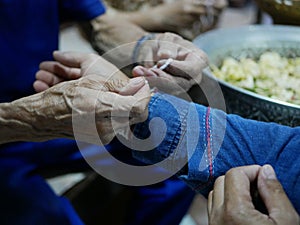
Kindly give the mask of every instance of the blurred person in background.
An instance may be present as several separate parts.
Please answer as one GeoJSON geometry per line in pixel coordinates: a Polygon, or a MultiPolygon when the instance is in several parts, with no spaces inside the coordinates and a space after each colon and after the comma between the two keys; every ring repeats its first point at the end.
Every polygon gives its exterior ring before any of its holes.
{"type": "Polygon", "coordinates": [[[215,28],[218,22],[223,9],[227,7],[227,0],[150,0],[146,1],[134,0],[104,0],[108,7],[107,14],[111,15],[118,18],[119,17],[128,20],[141,27],[148,32],[173,32],[189,40],[192,40],[201,33],[215,28]]]}

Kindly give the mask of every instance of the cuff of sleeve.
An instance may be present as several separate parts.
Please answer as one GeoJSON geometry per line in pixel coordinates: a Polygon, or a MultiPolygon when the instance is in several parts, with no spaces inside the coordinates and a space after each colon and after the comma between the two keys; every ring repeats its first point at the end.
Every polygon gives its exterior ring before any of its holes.
{"type": "Polygon", "coordinates": [[[181,179],[191,187],[195,191],[204,194],[208,193],[211,188],[211,182],[213,177],[211,167],[212,169],[211,144],[211,124],[210,109],[200,105],[193,104],[197,109],[197,116],[194,120],[199,122],[192,124],[188,130],[187,136],[194,141],[197,142],[196,147],[188,148],[188,163],[184,170],[180,171],[179,178],[181,179]]]}
{"type": "MultiPolygon", "coordinates": [[[[134,133],[139,139],[144,139],[150,136],[149,124],[152,119],[158,117],[164,120],[167,127],[167,131],[162,142],[153,150],[145,152],[138,151],[132,152],[135,158],[147,164],[153,164],[168,158],[169,161],[166,169],[171,172],[176,172],[178,177],[188,184],[192,189],[205,195],[207,195],[211,189],[215,178],[214,160],[217,154],[223,139],[220,130],[226,130],[224,126],[226,121],[225,113],[199,105],[187,102],[178,98],[164,94],[155,94],[152,98],[149,105],[149,116],[146,122],[135,125],[134,133]]],[[[161,126],[154,126],[153,132],[160,134],[161,126]]]]}
{"type": "Polygon", "coordinates": [[[149,111],[148,118],[145,122],[135,125],[134,134],[137,138],[142,139],[150,138],[151,142],[155,143],[158,138],[163,140],[153,149],[149,151],[133,151],[133,156],[137,159],[143,162],[148,164],[152,164],[157,163],[168,158],[169,162],[168,164],[173,168],[176,164],[178,157],[183,158],[187,158],[185,149],[178,149],[182,134],[185,133],[185,124],[186,117],[189,107],[189,103],[181,99],[166,94],[156,93],[151,99],[148,107],[149,111]],[[149,127],[152,127],[152,133],[150,132],[149,127]],[[159,118],[159,120],[155,119],[159,118]],[[172,154],[176,152],[176,154],[172,154]]]}

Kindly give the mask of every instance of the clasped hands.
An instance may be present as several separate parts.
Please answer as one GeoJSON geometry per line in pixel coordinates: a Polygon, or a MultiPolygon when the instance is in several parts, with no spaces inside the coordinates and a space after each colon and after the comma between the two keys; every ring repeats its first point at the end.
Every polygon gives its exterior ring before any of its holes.
{"type": "Polygon", "coordinates": [[[267,225],[276,225],[283,224],[296,225],[300,224],[300,218],[292,204],[288,198],[282,186],[278,180],[272,166],[268,165],[261,166],[257,165],[247,166],[237,167],[230,170],[223,176],[220,176],[215,182],[213,191],[210,192],[208,199],[208,206],[209,224],[212,225],[267,225]],[[261,201],[258,208],[254,203],[260,195],[261,201]],[[264,210],[258,209],[262,206],[266,207],[264,210]]]}
{"type": "Polygon", "coordinates": [[[155,34],[153,38],[144,42],[140,48],[138,56],[135,60],[141,65],[134,68],[132,72],[132,76],[144,76],[149,82],[151,87],[155,87],[164,92],[175,95],[180,95],[187,92],[194,84],[200,84],[202,77],[202,70],[208,66],[208,59],[205,53],[192,43],[173,33],[162,33],[158,34],[155,34]],[[162,70],[160,67],[164,65],[169,59],[173,59],[167,67],[162,70]]]}
{"type": "MultiPolygon", "coordinates": [[[[56,61],[48,61],[40,63],[40,71],[37,72],[34,87],[37,92],[46,91],[45,97],[55,105],[53,108],[53,117],[57,119],[58,127],[69,123],[63,120],[70,119],[72,115],[74,123],[74,116],[79,115],[77,118],[83,117],[92,113],[96,114],[96,127],[103,144],[109,143],[117,131],[111,124],[111,114],[113,113],[115,117],[119,117],[119,121],[117,129],[122,130],[126,129],[129,130],[129,125],[124,121],[130,119],[129,124],[133,124],[142,121],[147,115],[147,108],[150,98],[150,89],[148,84],[170,94],[178,94],[187,91],[190,87],[196,83],[200,83],[202,76],[202,69],[207,66],[207,59],[205,54],[190,42],[183,39],[177,35],[167,33],[163,34],[157,34],[154,40],[144,43],[139,52],[138,59],[145,64],[133,68],[132,74],[135,78],[130,79],[125,75],[118,68],[101,57],[97,55],[71,52],[54,52],[53,56],[56,61]],[[159,69],[170,58],[174,59],[164,70],[159,69]],[[68,112],[63,111],[66,103],[68,112]],[[54,100],[60,103],[58,104],[53,102],[54,100]],[[158,68],[153,68],[155,64],[158,68]]],[[[82,123],[81,138],[93,143],[97,143],[98,136],[95,136],[89,126],[82,123]]],[[[64,136],[71,138],[74,133],[70,130],[69,134],[64,136]]],[[[62,131],[67,128],[61,128],[62,131]]]]}
{"type": "Polygon", "coordinates": [[[46,120],[39,120],[39,126],[44,126],[40,123],[47,123],[44,127],[49,127],[46,132],[52,131],[54,138],[60,137],[67,138],[74,138],[74,136],[81,141],[97,144],[101,143],[105,144],[109,143],[119,130],[123,134],[125,129],[129,129],[129,125],[143,121],[147,116],[147,108],[150,97],[150,89],[148,84],[145,79],[141,77],[130,79],[111,64],[95,54],[68,53],[54,52],[54,57],[57,61],[42,62],[40,66],[41,70],[36,75],[37,79],[33,87],[44,96],[44,100],[40,105],[47,105],[47,111],[40,110],[38,114],[41,116],[45,115],[46,120]],[[112,125],[112,117],[117,120],[117,127],[112,125]],[[81,127],[76,128],[76,134],[74,134],[74,123],[81,127]],[[93,127],[95,127],[97,132],[95,133],[93,127]],[[61,82],[66,80],[71,80],[67,82],[61,82]]]}

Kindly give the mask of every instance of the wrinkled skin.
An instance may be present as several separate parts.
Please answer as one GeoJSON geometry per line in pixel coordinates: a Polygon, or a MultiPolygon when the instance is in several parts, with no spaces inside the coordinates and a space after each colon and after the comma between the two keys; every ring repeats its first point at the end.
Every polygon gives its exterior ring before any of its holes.
{"type": "Polygon", "coordinates": [[[150,99],[150,92],[148,86],[143,79],[132,79],[128,81],[113,79],[108,81],[96,75],[91,75],[74,81],[64,82],[57,85],[47,90],[43,94],[45,101],[43,104],[50,105],[53,117],[49,118],[49,115],[45,115],[46,120],[42,127],[49,127],[49,119],[54,119],[50,123],[54,129],[54,133],[58,132],[62,137],[69,138],[74,138],[73,125],[76,124],[77,128],[77,132],[75,138],[91,143],[98,144],[106,144],[111,141],[118,131],[125,133],[122,129],[128,129],[127,125],[137,123],[143,121],[147,116],[147,106],[150,99]],[[117,121],[112,127],[112,117],[117,121]],[[97,129],[98,133],[95,132],[97,129]]]}
{"type": "Polygon", "coordinates": [[[300,223],[299,217],[284,191],[281,185],[277,179],[274,170],[269,164],[262,167],[257,165],[252,166],[238,167],[230,170],[223,176],[219,177],[215,182],[213,191],[209,193],[208,202],[209,224],[214,225],[277,225],[281,224],[288,225],[299,225],[300,223]],[[250,184],[254,183],[257,179],[257,189],[267,210],[267,215],[255,209],[250,192],[250,184]]]}
{"type": "MultiPolygon", "coordinates": [[[[62,114],[63,117],[73,114],[73,121],[80,127],[79,136],[77,132],[77,138],[86,140],[86,141],[98,144],[99,138],[90,126],[95,126],[91,116],[96,109],[97,130],[101,139],[102,144],[108,143],[115,135],[114,130],[121,132],[126,136],[130,124],[136,123],[146,118],[147,114],[147,106],[150,99],[150,90],[148,84],[144,78],[132,79],[131,80],[113,65],[98,55],[70,52],[54,52],[53,56],[58,61],[49,61],[40,63],[40,69],[36,75],[37,79],[33,85],[36,91],[40,92],[46,90],[47,96],[51,96],[49,99],[53,101],[52,93],[55,92],[54,96],[59,96],[61,101],[67,103],[69,111],[62,114]],[[70,86],[64,87],[65,82],[61,81],[76,79],[81,78],[82,80],[75,80],[73,86],[69,85],[73,83],[66,83],[70,86]],[[114,125],[111,124],[111,115],[114,119],[114,125]],[[87,116],[85,121],[82,120],[83,116],[87,116]],[[77,82],[84,86],[77,86],[77,82]],[[91,121],[89,125],[87,121],[91,121]]],[[[74,134],[69,134],[70,138],[74,134]]]]}
{"type": "Polygon", "coordinates": [[[44,141],[57,138],[68,138],[95,144],[108,144],[116,134],[119,133],[127,138],[126,128],[128,130],[130,125],[144,120],[147,116],[147,108],[150,97],[150,90],[148,85],[143,78],[135,78],[126,81],[116,79],[108,80],[96,75],[91,75],[72,81],[62,82],[40,93],[17,100],[11,103],[6,103],[0,104],[0,119],[1,127],[0,131],[1,137],[0,143],[19,141],[44,141]],[[76,135],[74,138],[74,124],[76,127],[76,135]],[[112,118],[116,121],[112,126],[112,118]]]}
{"type": "Polygon", "coordinates": [[[147,108],[150,98],[150,89],[148,84],[144,78],[136,78],[130,79],[119,71],[112,65],[98,56],[89,54],[79,55],[75,54],[59,55],[58,57],[63,57],[64,62],[72,67],[70,68],[56,62],[52,62],[41,64],[41,68],[46,68],[52,71],[57,71],[65,75],[64,80],[82,77],[77,80],[62,82],[62,78],[46,70],[42,70],[37,74],[41,79],[35,82],[34,87],[42,92],[37,94],[19,99],[10,103],[4,103],[0,104],[0,122],[1,126],[0,133],[1,138],[0,143],[16,141],[43,141],[58,138],[74,138],[76,129],[76,139],[82,141],[97,144],[107,144],[118,132],[126,138],[126,130],[130,130],[130,125],[144,120],[147,116],[147,108]]]}

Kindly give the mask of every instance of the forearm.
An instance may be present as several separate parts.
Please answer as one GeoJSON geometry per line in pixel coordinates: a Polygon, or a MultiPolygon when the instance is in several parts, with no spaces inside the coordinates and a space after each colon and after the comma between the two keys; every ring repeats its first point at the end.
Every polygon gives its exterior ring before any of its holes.
{"type": "Polygon", "coordinates": [[[160,14],[159,10],[159,6],[155,7],[151,7],[146,10],[139,10],[131,12],[117,12],[120,17],[125,19],[149,32],[155,32],[170,31],[165,29],[167,28],[165,27],[164,27],[160,17],[158,18],[160,14]]]}
{"type": "MultiPolygon", "coordinates": [[[[292,194],[297,190],[299,191],[300,158],[298,149],[300,145],[300,128],[292,128],[269,123],[263,123],[244,119],[238,116],[228,115],[221,111],[208,108],[181,100],[177,101],[171,96],[164,95],[164,97],[157,96],[151,100],[149,107],[149,118],[145,123],[136,125],[136,133],[140,138],[147,137],[147,128],[152,118],[159,117],[166,121],[168,128],[166,135],[162,143],[155,149],[150,152],[134,152],[135,157],[147,163],[152,163],[169,158],[169,165],[168,169],[172,168],[171,172],[175,172],[173,168],[178,168],[177,175],[192,187],[196,191],[206,194],[211,189],[215,179],[219,176],[224,174],[230,169],[234,167],[246,165],[258,164],[262,165],[268,163],[273,165],[278,175],[279,180],[281,181],[293,203],[300,202],[300,198],[292,194]],[[180,105],[180,113],[176,114],[172,113],[172,107],[175,105],[180,105]],[[185,167],[175,165],[185,159],[189,159],[185,167]],[[171,99],[172,105],[169,104],[171,99]]],[[[156,132],[160,130],[162,126],[158,126],[154,131],[156,132]]]]}
{"type": "Polygon", "coordinates": [[[36,141],[44,138],[44,132],[42,132],[37,122],[39,114],[38,111],[40,107],[47,107],[40,104],[42,100],[41,98],[41,94],[37,94],[32,96],[20,99],[10,103],[4,103],[0,104],[0,144],[11,142],[20,141],[36,141]]]}
{"type": "Polygon", "coordinates": [[[130,22],[119,18],[106,14],[99,17],[92,21],[92,26],[94,30],[92,40],[93,38],[93,47],[100,53],[104,53],[103,57],[107,59],[117,65],[121,65],[126,66],[132,63],[132,55],[136,42],[144,35],[148,33],[138,26],[130,22]]]}
{"type": "Polygon", "coordinates": [[[45,141],[57,138],[74,138],[72,122],[73,110],[82,110],[81,105],[84,104],[84,100],[75,99],[75,93],[71,86],[74,82],[70,81],[64,85],[64,83],[59,84],[43,92],[16,100],[10,103],[4,103],[0,104],[0,144],[18,141],[31,141],[36,142],[45,141]],[[73,101],[78,100],[78,104],[74,106],[73,101]],[[80,108],[76,108],[77,105],[80,108]]]}

